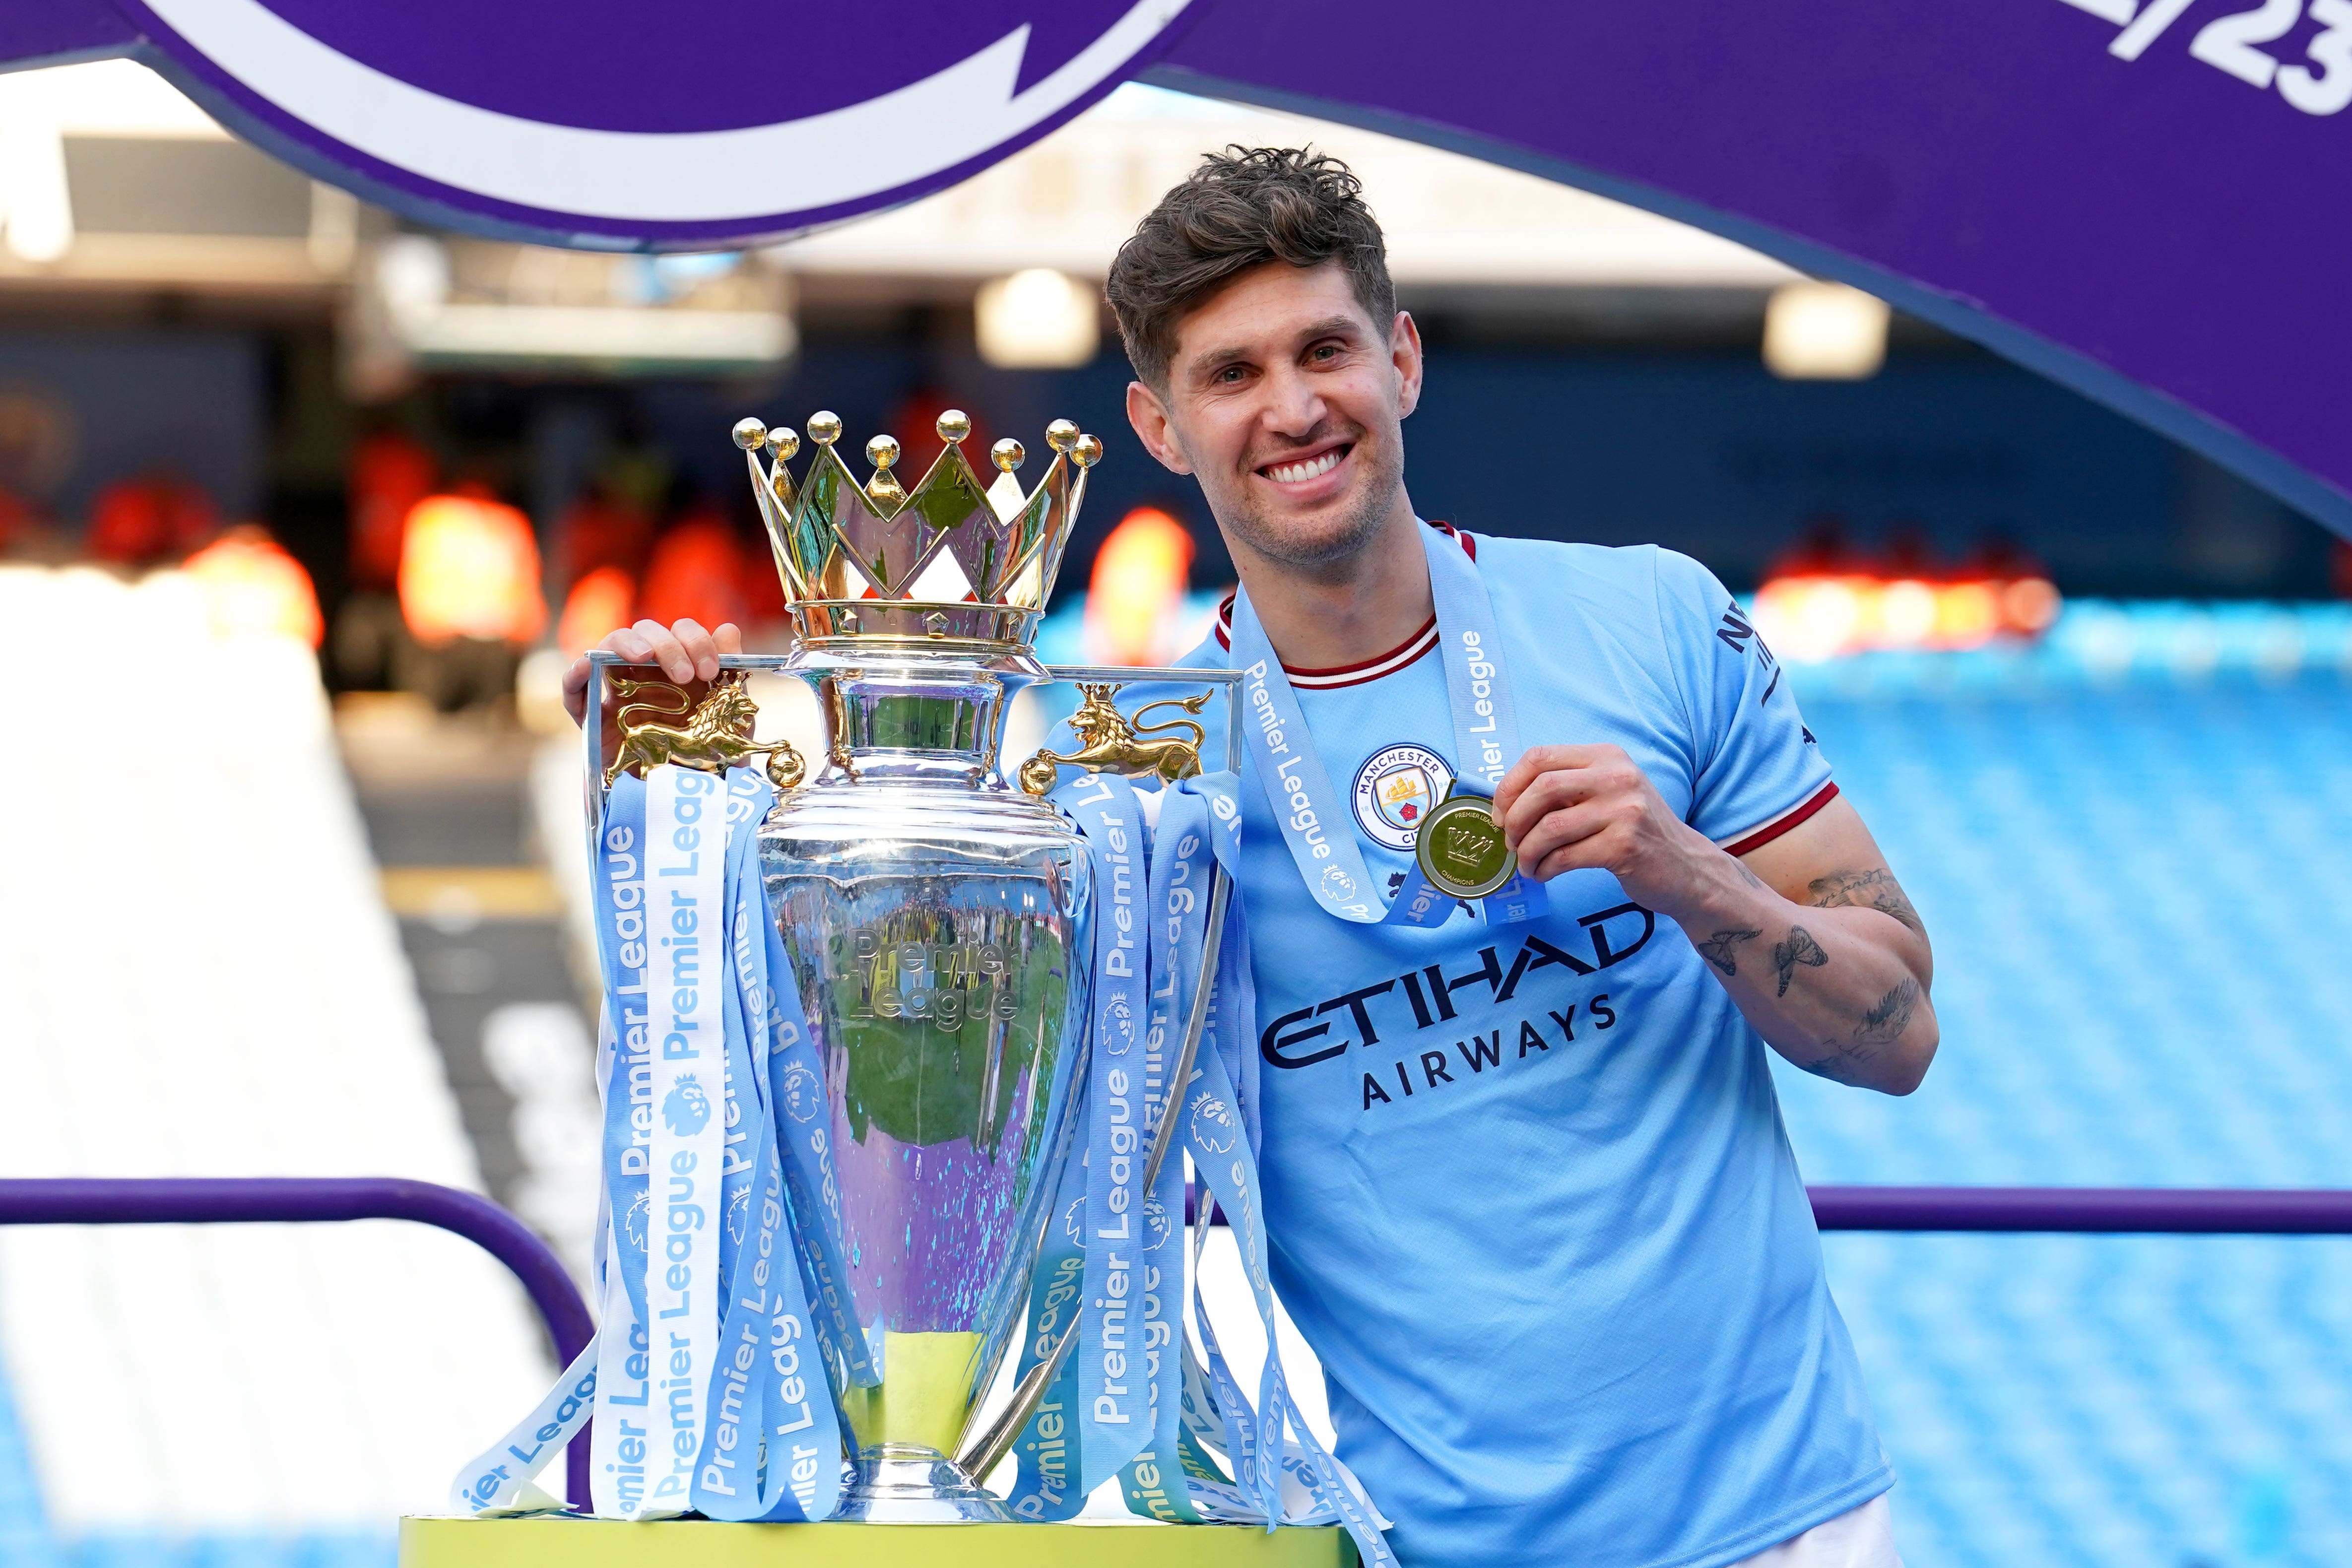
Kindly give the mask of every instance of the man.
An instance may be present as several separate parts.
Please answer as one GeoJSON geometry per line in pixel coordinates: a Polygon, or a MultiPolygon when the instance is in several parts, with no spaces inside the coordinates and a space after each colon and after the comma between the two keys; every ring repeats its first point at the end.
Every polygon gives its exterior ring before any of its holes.
{"type": "MultiPolygon", "coordinates": [[[[1927,936],[1857,813],[1837,794],[1779,668],[1718,583],[1683,556],[1464,534],[1418,519],[1403,486],[1402,424],[1422,395],[1423,350],[1411,317],[1395,310],[1381,232],[1344,165],[1298,150],[1230,150],[1169,193],[1119,254],[1108,289],[1133,366],[1129,417],[1158,460],[1197,479],[1238,567],[1241,594],[1188,663],[1245,668],[1245,691],[1299,714],[1276,757],[1252,708],[1241,891],[1259,991],[1264,1180],[1276,1286],[1325,1367],[1341,1454],[1390,1519],[1397,1554],[1413,1568],[1713,1568],[1753,1559],[1780,1568],[1895,1568],[1885,1460],[1779,1113],[1763,1047],[1837,1082],[1909,1093],[1937,1047],[1927,936]],[[1518,865],[1543,883],[1548,910],[1522,921],[1462,915],[1419,926],[1332,886],[1331,864],[1409,887],[1416,825],[1457,784],[1485,787],[1518,865]],[[1310,752],[1353,806],[1315,816],[1272,798],[1310,752]],[[1440,641],[1467,637],[1480,656],[1458,702],[1440,641]],[[1486,751],[1509,707],[1528,745],[1513,758],[1486,751]]],[[[707,676],[732,637],[642,623],[606,646],[707,676]]]]}

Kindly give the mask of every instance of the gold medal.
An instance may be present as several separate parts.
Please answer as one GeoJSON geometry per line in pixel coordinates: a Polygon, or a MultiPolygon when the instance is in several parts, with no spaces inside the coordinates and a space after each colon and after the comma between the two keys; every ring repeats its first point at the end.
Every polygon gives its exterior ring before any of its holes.
{"type": "Polygon", "coordinates": [[[1517,874],[1518,866],[1486,797],[1467,794],[1450,796],[1429,813],[1419,828],[1415,847],[1416,860],[1425,879],[1441,893],[1458,899],[1480,898],[1498,890],[1517,874]]]}

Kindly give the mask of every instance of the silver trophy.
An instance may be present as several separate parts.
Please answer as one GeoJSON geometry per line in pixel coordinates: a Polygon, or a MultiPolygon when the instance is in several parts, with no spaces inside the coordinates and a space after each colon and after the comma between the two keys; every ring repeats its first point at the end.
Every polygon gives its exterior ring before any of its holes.
{"type": "MultiPolygon", "coordinates": [[[[719,769],[762,752],[781,794],[759,837],[761,871],[820,1061],[839,1193],[841,1283],[876,1375],[866,1382],[829,1360],[827,1373],[856,1451],[836,1519],[887,1522],[1010,1521],[1009,1510],[975,1482],[1002,1457],[1073,1340],[1068,1332],[990,1421],[980,1407],[1019,1328],[1033,1267],[1076,1136],[1086,1065],[1094,891],[1081,838],[1043,798],[1064,764],[1178,778],[1196,770],[1202,728],[1187,718],[1139,725],[1110,701],[1118,683],[1167,675],[1205,688],[1173,705],[1196,714],[1223,671],[1047,671],[1030,647],[1101,444],[1062,420],[1048,428],[1053,461],[1034,491],[1019,489],[1020,443],[1001,440],[991,454],[998,477],[984,486],[961,452],[970,420],[951,410],[937,425],[946,449],[910,492],[891,475],[899,446],[887,436],[867,444],[873,475],[861,484],[834,450],[841,421],[822,412],[807,422],[816,452],[797,482],[787,467],[800,439],[748,419],[737,426],[795,622],[795,645],[786,656],[736,658],[701,694],[604,669],[614,723],[591,719],[606,776],[662,763],[719,769]],[[1060,675],[1087,675],[1074,752],[1038,752],[1007,773],[1001,752],[1007,706],[1020,688],[1060,675]],[[755,742],[747,669],[772,668],[810,683],[828,730],[825,756],[814,773],[788,744],[755,742]]],[[[1195,1005],[1180,1063],[1197,1043],[1204,1005],[1195,1005]]],[[[1147,1165],[1165,1158],[1165,1125],[1147,1165]]]]}

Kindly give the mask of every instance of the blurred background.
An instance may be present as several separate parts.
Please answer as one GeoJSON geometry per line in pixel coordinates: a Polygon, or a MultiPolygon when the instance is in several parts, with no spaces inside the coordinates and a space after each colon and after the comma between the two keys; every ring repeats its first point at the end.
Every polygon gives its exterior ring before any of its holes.
{"type": "MultiPolygon", "coordinates": [[[[765,251],[657,258],[557,251],[421,230],[239,143],[143,67],[111,61],[0,77],[0,626],[23,667],[0,697],[18,765],[0,771],[0,1066],[15,1112],[0,1173],[407,1173],[488,1191],[583,1268],[596,1193],[578,751],[555,686],[572,655],[632,617],[740,622],[754,650],[783,646],[782,599],[728,428],[838,410],[853,446],[887,430],[919,475],[940,409],[970,409],[977,449],[1072,416],[1106,442],[1040,652],[1056,661],[1165,663],[1198,640],[1233,569],[1195,491],[1150,463],[1123,422],[1125,367],[1098,286],[1118,243],[1205,149],[1311,140],[1353,163],[1389,233],[1398,290],[1430,347],[1429,394],[1409,426],[1410,486],[1424,514],[1496,534],[1666,545],[1698,556],[1744,598],[1937,936],[1944,1058],[1921,1095],[1895,1103],[1786,1075],[1787,1121],[1811,1181],[2342,1186],[2352,1114],[2352,976],[2334,938],[2352,924],[2352,552],[2319,527],[2168,440],[1961,341],[1698,230],[1489,165],[1360,132],[1129,86],[1033,148],[940,195],[765,251]]],[[[384,1226],[323,1233],[0,1233],[0,1564],[387,1563],[392,1514],[435,1505],[451,1468],[528,1405],[552,1369],[520,1296],[463,1243],[384,1226]]],[[[1894,1502],[1911,1568],[2063,1563],[2181,1568],[2352,1561],[2352,1252],[2347,1243],[1837,1237],[1826,1246],[1902,1479],[1894,1502]]],[[[767,687],[765,732],[812,722],[793,691],[767,687]]],[[[1050,690],[1015,716],[1023,751],[1054,714],[1050,690]]]]}

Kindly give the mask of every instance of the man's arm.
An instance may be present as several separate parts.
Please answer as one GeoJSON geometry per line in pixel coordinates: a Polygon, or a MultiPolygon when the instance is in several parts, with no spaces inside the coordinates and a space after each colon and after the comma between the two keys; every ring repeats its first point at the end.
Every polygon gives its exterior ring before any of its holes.
{"type": "Polygon", "coordinates": [[[1529,749],[1496,790],[1496,810],[1520,861],[1542,880],[1580,867],[1609,869],[1638,902],[1677,921],[1752,1026],[1793,1065],[1840,1082],[1906,1095],[1917,1087],[1934,1056],[1939,1034],[1931,1002],[1932,952],[1922,924],[1859,815],[1842,795],[1795,828],[1740,858],[1725,852],[1672,814],[1642,771],[1614,746],[1547,746],[1529,749]]]}

